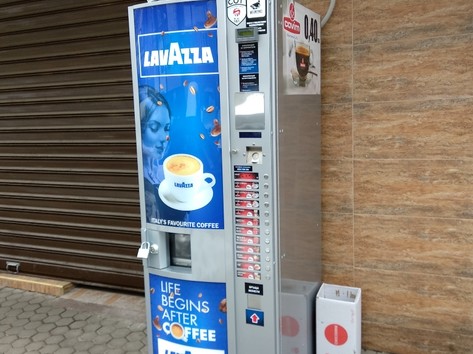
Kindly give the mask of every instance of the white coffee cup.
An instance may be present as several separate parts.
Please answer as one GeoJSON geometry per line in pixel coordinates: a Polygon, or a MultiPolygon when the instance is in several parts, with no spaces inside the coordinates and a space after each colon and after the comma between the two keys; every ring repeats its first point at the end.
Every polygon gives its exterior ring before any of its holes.
{"type": "Polygon", "coordinates": [[[202,189],[203,183],[207,183],[208,187],[213,187],[215,184],[215,177],[210,173],[203,173],[203,162],[193,155],[185,154],[175,154],[166,158],[163,164],[164,176],[171,195],[177,200],[184,203],[191,201],[202,189]]]}

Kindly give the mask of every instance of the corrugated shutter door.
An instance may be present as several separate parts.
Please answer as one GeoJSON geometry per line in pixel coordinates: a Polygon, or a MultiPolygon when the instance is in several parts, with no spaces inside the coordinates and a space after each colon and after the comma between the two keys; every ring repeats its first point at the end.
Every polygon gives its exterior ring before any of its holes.
{"type": "Polygon", "coordinates": [[[127,7],[138,2],[94,0],[45,0],[32,2],[4,1],[0,3],[0,266],[5,269],[7,261],[20,262],[20,272],[64,278],[83,283],[132,289],[143,289],[142,264],[135,258],[140,239],[139,207],[128,28],[127,7]]]}

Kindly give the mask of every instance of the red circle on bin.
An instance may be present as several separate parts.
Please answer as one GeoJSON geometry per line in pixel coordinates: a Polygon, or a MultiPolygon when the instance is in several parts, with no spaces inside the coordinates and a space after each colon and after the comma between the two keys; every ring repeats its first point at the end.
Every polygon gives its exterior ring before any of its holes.
{"type": "Polygon", "coordinates": [[[285,336],[290,337],[294,337],[298,335],[299,331],[299,325],[298,321],[294,318],[290,316],[282,316],[281,319],[281,327],[282,335],[285,336]]]}
{"type": "Polygon", "coordinates": [[[338,346],[340,346],[346,343],[348,339],[348,334],[346,330],[341,326],[337,324],[329,324],[325,329],[325,336],[328,341],[332,344],[338,346]]]}

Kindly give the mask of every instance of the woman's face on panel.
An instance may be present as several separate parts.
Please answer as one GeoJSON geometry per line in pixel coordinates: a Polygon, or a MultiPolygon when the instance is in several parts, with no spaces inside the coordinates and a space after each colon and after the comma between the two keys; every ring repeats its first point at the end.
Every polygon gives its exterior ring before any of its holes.
{"type": "Polygon", "coordinates": [[[165,105],[156,106],[156,109],[151,113],[147,122],[143,129],[142,136],[142,142],[149,157],[157,159],[161,158],[168,140],[170,125],[170,117],[169,112],[165,105]]]}

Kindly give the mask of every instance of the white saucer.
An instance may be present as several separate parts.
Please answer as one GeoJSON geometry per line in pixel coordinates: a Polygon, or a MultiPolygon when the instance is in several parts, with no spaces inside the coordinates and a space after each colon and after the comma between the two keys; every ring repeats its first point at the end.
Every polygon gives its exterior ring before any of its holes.
{"type": "Polygon", "coordinates": [[[190,211],[199,209],[205,206],[212,200],[213,196],[213,191],[208,182],[203,182],[199,192],[197,193],[191,201],[185,202],[178,201],[175,197],[171,195],[169,188],[168,182],[165,180],[161,182],[161,183],[158,189],[158,193],[162,201],[168,206],[174,209],[182,211],[190,211]]]}

